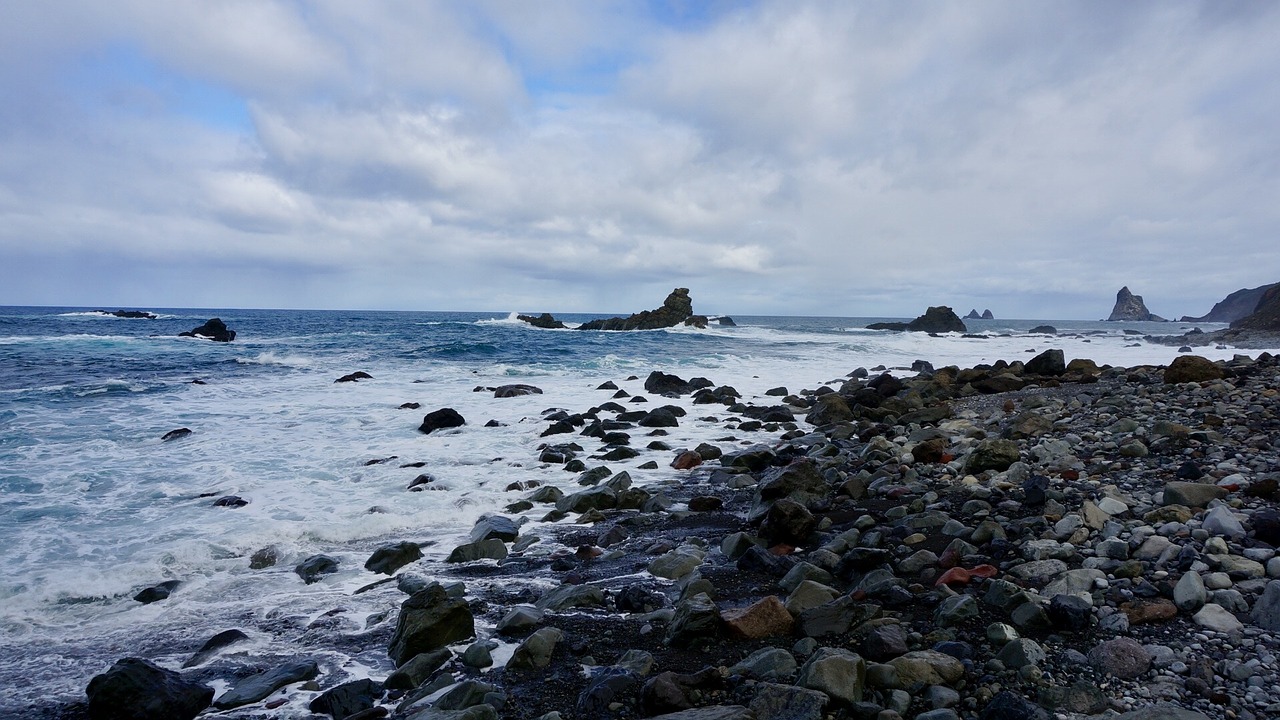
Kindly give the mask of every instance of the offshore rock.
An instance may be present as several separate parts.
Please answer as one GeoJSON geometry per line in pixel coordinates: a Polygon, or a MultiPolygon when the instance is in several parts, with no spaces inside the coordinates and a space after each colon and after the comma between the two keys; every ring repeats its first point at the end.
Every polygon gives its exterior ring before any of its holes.
{"type": "Polygon", "coordinates": [[[212,318],[201,325],[189,331],[179,333],[179,337],[198,337],[211,340],[217,342],[230,342],[234,340],[236,336],[235,331],[229,330],[223,321],[218,318],[212,318]]]}
{"type": "Polygon", "coordinates": [[[418,430],[426,435],[436,430],[464,426],[465,422],[464,418],[455,410],[451,408],[443,408],[426,414],[418,430]]]}
{"type": "Polygon", "coordinates": [[[1117,294],[1116,303],[1107,321],[1150,321],[1163,322],[1164,318],[1152,314],[1146,307],[1141,296],[1133,295],[1126,285],[1117,294]]]}
{"type": "Polygon", "coordinates": [[[533,326],[545,329],[566,329],[564,323],[557,320],[549,313],[543,313],[538,316],[525,315],[523,314],[517,315],[517,319],[528,323],[533,326]]]}
{"type": "Polygon", "coordinates": [[[179,673],[159,667],[146,660],[135,658],[125,658],[118,661],[106,672],[92,678],[87,687],[89,717],[93,720],[190,720],[211,704],[214,693],[212,688],[197,682],[186,680],[179,673]]]}
{"type": "Polygon", "coordinates": [[[590,321],[579,326],[578,330],[609,330],[613,331],[658,329],[672,327],[683,323],[694,314],[688,288],[676,288],[668,296],[661,307],[654,310],[637,313],[625,318],[617,317],[590,321]]]}
{"type": "Polygon", "coordinates": [[[928,308],[924,314],[907,323],[874,323],[867,326],[868,329],[879,330],[912,331],[933,333],[954,332],[967,333],[967,328],[961,320],[949,306],[935,306],[928,308]]]}

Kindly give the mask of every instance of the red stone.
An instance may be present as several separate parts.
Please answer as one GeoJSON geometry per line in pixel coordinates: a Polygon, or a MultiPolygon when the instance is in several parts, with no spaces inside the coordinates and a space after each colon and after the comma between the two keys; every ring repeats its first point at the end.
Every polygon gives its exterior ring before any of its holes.
{"type": "Polygon", "coordinates": [[[740,638],[753,639],[792,634],[794,619],[777,596],[770,595],[744,608],[726,610],[722,612],[722,617],[730,633],[740,638]]]}

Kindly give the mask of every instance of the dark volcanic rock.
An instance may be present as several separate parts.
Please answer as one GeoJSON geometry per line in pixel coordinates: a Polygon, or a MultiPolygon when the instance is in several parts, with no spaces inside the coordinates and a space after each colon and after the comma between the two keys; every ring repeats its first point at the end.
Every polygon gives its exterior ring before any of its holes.
{"type": "Polygon", "coordinates": [[[238,642],[249,639],[244,632],[237,629],[231,629],[217,634],[212,637],[189,659],[183,664],[183,668],[193,667],[206,661],[212,657],[221,649],[238,642]]]}
{"type": "Polygon", "coordinates": [[[191,720],[212,702],[214,690],[206,685],[184,679],[179,673],[159,667],[146,660],[135,658],[125,658],[118,661],[106,672],[91,679],[87,687],[89,717],[93,720],[191,720]]]}
{"type": "Polygon", "coordinates": [[[1066,373],[1066,365],[1063,351],[1059,349],[1051,349],[1043,352],[1025,363],[1024,371],[1028,374],[1050,376],[1058,376],[1066,373]]]}
{"type": "Polygon", "coordinates": [[[402,603],[389,654],[398,666],[419,654],[427,652],[473,637],[475,633],[473,618],[465,600],[448,597],[444,587],[435,582],[424,589],[417,592],[402,603]]]}
{"type": "Polygon", "coordinates": [[[1208,314],[1198,317],[1183,316],[1179,322],[1210,322],[1233,323],[1254,313],[1266,292],[1270,289],[1280,284],[1271,284],[1255,288],[1238,290],[1228,295],[1221,301],[1215,304],[1208,314]]]}
{"type": "Polygon", "coordinates": [[[333,382],[337,383],[356,382],[362,379],[374,379],[371,375],[362,371],[357,371],[352,373],[342,376],[333,382]]]}
{"type": "Polygon", "coordinates": [[[157,315],[146,311],[128,310],[118,310],[114,311],[97,311],[103,314],[126,319],[157,319],[157,315]]]}
{"type": "Polygon", "coordinates": [[[495,398],[505,398],[516,397],[533,394],[543,394],[543,390],[535,386],[524,384],[513,384],[496,387],[493,390],[495,398]]]}
{"type": "Polygon", "coordinates": [[[365,569],[382,574],[391,575],[403,566],[421,559],[423,555],[418,544],[410,541],[402,541],[402,542],[377,548],[365,564],[365,569]]]}
{"type": "Polygon", "coordinates": [[[321,575],[335,573],[338,569],[338,561],[328,556],[322,555],[314,555],[304,560],[295,567],[295,572],[303,579],[306,584],[312,584],[318,581],[321,575]]]}
{"type": "Polygon", "coordinates": [[[161,439],[163,441],[170,441],[182,438],[192,434],[193,431],[188,428],[183,427],[168,432],[163,435],[161,439]]]}
{"type": "Polygon", "coordinates": [[[676,288],[668,296],[660,308],[650,311],[643,311],[625,318],[618,317],[590,321],[581,325],[578,329],[583,330],[639,330],[658,329],[676,326],[684,322],[694,314],[688,288],[676,288]]]}
{"type": "Polygon", "coordinates": [[[311,659],[291,662],[267,671],[239,680],[216,701],[215,706],[219,709],[230,709],[261,701],[280,688],[288,684],[313,679],[320,673],[317,663],[311,659]]]}
{"type": "Polygon", "coordinates": [[[674,375],[653,371],[645,381],[644,387],[647,392],[668,397],[677,397],[691,393],[696,389],[692,383],[674,375]]]}
{"type": "Polygon", "coordinates": [[[236,336],[235,331],[229,330],[223,321],[218,318],[212,318],[202,325],[185,332],[179,333],[179,337],[199,337],[212,340],[218,342],[229,342],[234,340],[236,336]]]}
{"type": "Polygon", "coordinates": [[[1161,322],[1165,319],[1152,314],[1146,307],[1141,296],[1133,295],[1126,285],[1118,291],[1116,302],[1110,315],[1106,320],[1111,321],[1152,321],[1161,322]]]}
{"type": "Polygon", "coordinates": [[[313,700],[308,707],[312,712],[330,715],[335,720],[342,720],[373,707],[382,694],[382,686],[376,681],[369,679],[362,679],[345,683],[331,688],[313,700]]]}
{"type": "Polygon", "coordinates": [[[180,581],[176,580],[170,580],[145,589],[133,597],[135,601],[145,604],[167,599],[173,591],[180,585],[180,581]]]}
{"type": "Polygon", "coordinates": [[[547,329],[562,329],[566,328],[563,322],[558,321],[549,313],[543,313],[539,316],[523,315],[517,315],[517,319],[528,323],[536,327],[547,329]]]}
{"type": "Polygon", "coordinates": [[[1031,334],[1043,334],[1056,335],[1058,330],[1054,326],[1048,325],[1041,325],[1032,328],[1027,332],[1031,334]]]}
{"type": "Polygon", "coordinates": [[[428,434],[435,430],[462,426],[465,425],[465,421],[459,413],[451,408],[443,408],[425,415],[422,423],[418,431],[428,434]]]}
{"type": "Polygon", "coordinates": [[[961,320],[950,307],[944,306],[928,307],[924,314],[916,318],[909,323],[874,323],[866,327],[869,329],[884,330],[913,331],[935,333],[950,332],[967,332],[967,328],[961,320]]]}

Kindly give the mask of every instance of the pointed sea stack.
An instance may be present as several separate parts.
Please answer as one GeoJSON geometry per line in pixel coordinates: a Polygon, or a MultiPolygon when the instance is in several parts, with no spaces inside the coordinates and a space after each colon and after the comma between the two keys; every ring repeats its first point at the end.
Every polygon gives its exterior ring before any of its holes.
{"type": "Polygon", "coordinates": [[[590,321],[581,325],[578,330],[645,330],[671,327],[684,323],[705,328],[707,321],[705,317],[694,315],[688,288],[675,288],[667,297],[661,307],[654,310],[637,313],[625,318],[617,317],[590,321]]]}
{"type": "Polygon", "coordinates": [[[1133,295],[1126,285],[1118,291],[1115,305],[1107,321],[1142,321],[1165,322],[1164,318],[1152,314],[1146,307],[1141,296],[1133,295]]]}

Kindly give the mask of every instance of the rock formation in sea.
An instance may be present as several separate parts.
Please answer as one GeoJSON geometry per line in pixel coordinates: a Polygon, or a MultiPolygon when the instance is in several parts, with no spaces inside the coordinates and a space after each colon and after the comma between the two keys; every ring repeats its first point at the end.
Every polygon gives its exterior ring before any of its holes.
{"type": "Polygon", "coordinates": [[[516,318],[534,326],[545,329],[563,329],[566,327],[563,322],[557,320],[549,313],[543,313],[538,316],[519,314],[516,318]]]}
{"type": "Polygon", "coordinates": [[[1270,287],[1263,293],[1253,313],[1231,323],[1231,329],[1237,329],[1263,331],[1280,331],[1280,283],[1270,287]]]}
{"type": "Polygon", "coordinates": [[[111,311],[99,310],[100,313],[120,318],[133,319],[156,319],[158,315],[146,311],[130,310],[122,310],[111,311]]]}
{"type": "Polygon", "coordinates": [[[988,320],[994,320],[994,315],[990,309],[985,309],[982,315],[981,319],[988,320]]]}
{"type": "Polygon", "coordinates": [[[1230,323],[1248,316],[1256,310],[1265,292],[1280,284],[1279,282],[1254,288],[1238,290],[1228,295],[1221,301],[1215,304],[1209,313],[1199,317],[1183,316],[1179,322],[1219,322],[1230,323]]]}
{"type": "Polygon", "coordinates": [[[969,313],[964,316],[963,319],[977,319],[990,320],[994,319],[994,315],[990,309],[985,309],[981,314],[974,308],[969,311],[969,313]]]}
{"type": "Polygon", "coordinates": [[[1126,285],[1119,290],[1115,305],[1107,321],[1143,321],[1164,322],[1165,319],[1151,313],[1146,307],[1141,296],[1132,294],[1126,285]]]}
{"type": "MultiPolygon", "coordinates": [[[[654,310],[637,313],[625,318],[617,317],[590,321],[581,325],[579,330],[638,330],[657,329],[676,326],[682,323],[689,324],[698,324],[693,312],[691,299],[687,288],[675,288],[667,297],[661,307],[654,310]]],[[[705,327],[707,318],[701,317],[700,326],[705,327]]]]}
{"type": "Polygon", "coordinates": [[[218,318],[212,318],[202,325],[185,332],[179,333],[180,337],[199,337],[219,342],[230,342],[234,340],[236,336],[236,332],[227,328],[224,322],[218,318]]]}
{"type": "MultiPolygon", "coordinates": [[[[605,330],[616,331],[661,329],[682,324],[705,329],[709,322],[707,316],[694,315],[688,288],[675,288],[667,297],[661,307],[633,314],[626,318],[620,317],[593,320],[580,325],[577,330],[605,330]]],[[[517,318],[537,327],[557,330],[566,326],[557,320],[549,313],[544,313],[540,316],[518,315],[517,318]]],[[[718,322],[722,325],[734,325],[732,319],[723,318],[718,322]]]]}
{"type": "Polygon", "coordinates": [[[950,307],[944,306],[928,307],[925,313],[909,323],[874,323],[867,326],[868,329],[879,330],[912,331],[935,333],[948,332],[967,332],[967,328],[963,322],[950,307]]]}

